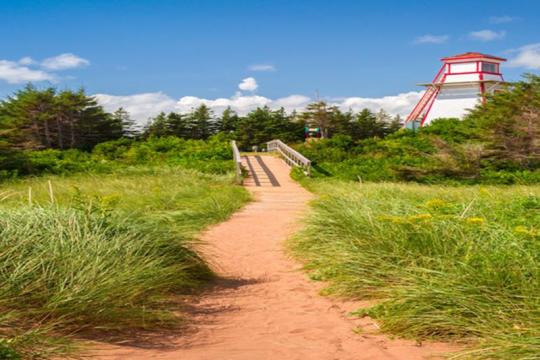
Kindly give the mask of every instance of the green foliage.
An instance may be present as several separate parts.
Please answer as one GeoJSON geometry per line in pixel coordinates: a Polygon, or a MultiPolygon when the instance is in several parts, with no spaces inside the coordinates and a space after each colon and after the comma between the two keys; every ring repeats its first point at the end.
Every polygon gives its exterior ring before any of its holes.
{"type": "Polygon", "coordinates": [[[357,184],[336,182],[307,181],[307,185],[322,196],[314,204],[314,211],[308,219],[306,228],[291,243],[292,252],[307,262],[306,267],[315,278],[331,282],[326,292],[357,298],[379,299],[376,306],[358,311],[359,315],[367,314],[376,318],[384,331],[418,339],[465,339],[473,341],[473,348],[460,354],[464,357],[480,359],[534,358],[540,351],[540,205],[540,187],[447,187],[387,184],[357,184]]]}
{"type": "MultiPolygon", "coordinates": [[[[385,135],[377,124],[377,117],[365,110],[356,115],[356,126],[359,133],[355,135],[354,126],[350,128],[350,136],[335,135],[333,139],[326,139],[296,146],[299,151],[314,162],[314,177],[332,177],[356,181],[413,181],[422,183],[473,184],[477,183],[494,184],[535,184],[540,180],[540,77],[531,75],[523,81],[513,84],[506,90],[490,96],[487,102],[478,106],[464,120],[452,119],[439,119],[415,132],[403,129],[385,135]]],[[[379,124],[388,124],[388,121],[379,121],[379,124]]]]}
{"type": "MultiPolygon", "coordinates": [[[[231,176],[205,175],[194,171],[165,166],[125,168],[110,175],[76,175],[69,177],[37,178],[6,184],[0,190],[3,200],[0,204],[0,309],[10,317],[0,316],[0,335],[15,339],[21,331],[39,328],[46,334],[62,335],[87,330],[122,330],[134,327],[152,328],[158,326],[172,326],[178,322],[175,312],[165,301],[172,292],[185,291],[196,287],[212,274],[193,249],[196,244],[193,237],[208,225],[224,220],[250,198],[245,190],[232,184],[231,176]],[[52,204],[48,181],[52,182],[54,203],[52,204]],[[32,188],[32,198],[28,198],[28,188],[32,188]]],[[[37,341],[13,345],[16,350],[29,351],[36,348],[37,341]]]]}
{"type": "Polygon", "coordinates": [[[4,137],[13,148],[30,150],[50,148],[57,149],[90,149],[97,143],[117,138],[122,135],[122,120],[107,114],[94,98],[87,96],[83,90],[76,92],[67,90],[59,92],[53,88],[41,90],[29,85],[0,103],[0,138],[4,137]]]}
{"type": "Polygon", "coordinates": [[[3,170],[0,170],[0,179],[9,179],[25,175],[55,174],[60,175],[82,172],[104,173],[111,172],[118,168],[136,165],[159,164],[177,165],[209,173],[224,174],[233,169],[231,147],[226,135],[217,135],[205,141],[199,140],[187,140],[174,137],[152,137],[145,140],[137,140],[125,138],[98,144],[91,152],[87,152],[74,149],[64,151],[53,149],[35,151],[13,152],[8,149],[3,152],[0,144],[0,160],[4,165],[3,170]]]}
{"type": "Polygon", "coordinates": [[[21,356],[14,350],[6,344],[5,345],[1,338],[0,341],[0,359],[5,360],[20,360],[21,356]]]}
{"type": "Polygon", "coordinates": [[[259,146],[260,149],[267,142],[274,139],[280,139],[286,143],[297,142],[302,140],[304,136],[304,123],[295,121],[290,117],[286,115],[283,109],[272,112],[269,108],[265,107],[254,110],[238,121],[238,127],[234,135],[240,148],[250,151],[252,146],[259,146]]]}

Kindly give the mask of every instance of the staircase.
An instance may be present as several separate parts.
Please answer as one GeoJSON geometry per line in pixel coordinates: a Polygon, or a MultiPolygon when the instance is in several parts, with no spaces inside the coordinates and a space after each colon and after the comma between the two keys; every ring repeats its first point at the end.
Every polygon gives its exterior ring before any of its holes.
{"type": "Polygon", "coordinates": [[[250,155],[248,156],[242,156],[242,164],[244,168],[248,171],[248,176],[243,180],[243,185],[249,187],[279,187],[280,184],[276,177],[272,172],[269,167],[265,162],[264,157],[257,155],[250,155]]]}
{"type": "Polygon", "coordinates": [[[418,121],[422,123],[435,99],[439,91],[439,87],[431,86],[430,85],[416,106],[407,118],[406,122],[413,121],[418,121]]]}
{"type": "Polygon", "coordinates": [[[433,80],[420,100],[409,115],[406,120],[406,122],[417,121],[423,124],[424,121],[440,90],[440,86],[439,85],[443,83],[446,75],[444,72],[445,68],[445,65],[443,65],[433,80]]]}

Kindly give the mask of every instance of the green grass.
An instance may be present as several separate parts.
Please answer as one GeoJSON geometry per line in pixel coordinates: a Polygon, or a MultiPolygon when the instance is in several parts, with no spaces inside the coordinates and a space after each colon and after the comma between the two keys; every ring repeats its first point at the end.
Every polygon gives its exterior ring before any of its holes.
{"type": "Polygon", "coordinates": [[[70,344],[57,335],[67,335],[87,330],[108,331],[176,325],[179,321],[168,301],[171,294],[191,291],[213,275],[200,256],[196,234],[209,225],[225,220],[249,199],[248,193],[240,187],[234,186],[230,175],[210,175],[191,170],[163,166],[158,168],[144,167],[127,168],[109,175],[82,175],[29,179],[2,184],[0,188],[0,294],[0,341],[0,355],[14,348],[26,357],[65,351],[70,344]]]}
{"type": "Polygon", "coordinates": [[[321,196],[314,203],[305,228],[290,244],[293,253],[305,262],[312,278],[330,282],[326,293],[361,299],[377,299],[377,306],[357,312],[378,318],[384,331],[409,338],[467,341],[467,349],[456,356],[477,359],[531,359],[540,357],[540,186],[484,187],[450,187],[395,184],[363,184],[335,181],[308,181],[306,185],[321,196]]]}

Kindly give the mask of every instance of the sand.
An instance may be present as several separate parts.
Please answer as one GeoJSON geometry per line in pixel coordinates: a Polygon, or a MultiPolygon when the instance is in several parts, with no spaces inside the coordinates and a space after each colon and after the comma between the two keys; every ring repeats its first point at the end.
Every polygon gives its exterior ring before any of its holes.
{"type": "Polygon", "coordinates": [[[225,222],[209,229],[201,237],[206,244],[205,257],[220,277],[198,300],[189,311],[189,330],[167,334],[166,344],[152,346],[130,342],[123,346],[98,344],[99,349],[92,353],[94,359],[183,359],[187,360],[218,359],[245,360],[282,359],[420,359],[438,357],[442,353],[453,350],[452,345],[436,343],[417,344],[413,341],[393,339],[377,333],[378,325],[370,318],[354,319],[348,313],[364,304],[343,301],[322,296],[318,293],[324,285],[308,279],[300,264],[287,257],[283,244],[301,225],[301,220],[308,210],[308,203],[314,196],[290,179],[288,166],[276,156],[262,156],[258,159],[250,155],[249,161],[257,179],[251,176],[244,184],[253,194],[255,200],[225,222]],[[271,181],[264,169],[264,164],[276,178],[271,181]]]}

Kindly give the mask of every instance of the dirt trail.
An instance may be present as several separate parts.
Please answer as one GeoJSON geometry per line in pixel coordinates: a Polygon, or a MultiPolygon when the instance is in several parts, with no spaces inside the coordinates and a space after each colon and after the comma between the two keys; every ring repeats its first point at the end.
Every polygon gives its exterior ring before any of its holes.
{"type": "Polygon", "coordinates": [[[209,245],[206,258],[222,278],[194,307],[192,319],[194,330],[173,337],[168,346],[148,348],[129,346],[108,346],[91,358],[106,359],[159,359],[212,360],[315,359],[421,359],[452,350],[448,345],[431,343],[418,346],[413,341],[391,340],[384,336],[374,334],[376,326],[371,319],[351,319],[346,314],[360,305],[326,298],[318,295],[320,284],[309,281],[300,270],[300,265],[287,258],[283,251],[283,243],[299,226],[298,221],[305,212],[312,195],[289,178],[289,169],[282,160],[272,156],[250,157],[248,165],[255,174],[246,181],[246,185],[256,199],[226,222],[209,229],[202,237],[209,245]],[[352,331],[358,326],[363,327],[360,335],[352,331]]]}

